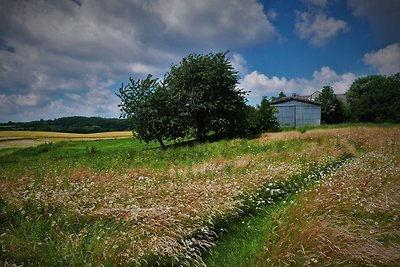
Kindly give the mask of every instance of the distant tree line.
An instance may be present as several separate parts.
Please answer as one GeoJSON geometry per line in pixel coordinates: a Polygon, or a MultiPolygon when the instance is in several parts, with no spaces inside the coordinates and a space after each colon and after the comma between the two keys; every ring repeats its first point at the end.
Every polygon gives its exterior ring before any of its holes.
{"type": "Polygon", "coordinates": [[[65,117],[52,120],[43,120],[27,122],[16,122],[0,123],[0,130],[19,130],[42,131],[62,132],[71,133],[95,133],[99,132],[122,131],[126,131],[131,129],[129,121],[125,119],[92,117],[73,116],[71,117],[65,117]]]}
{"type": "Polygon", "coordinates": [[[377,75],[364,77],[357,79],[352,85],[346,94],[348,99],[350,114],[350,119],[357,122],[383,122],[400,123],[400,73],[397,74],[390,76],[377,75]]]}
{"type": "Polygon", "coordinates": [[[321,105],[321,119],[323,123],[331,124],[345,122],[373,122],[380,123],[384,122],[395,123],[400,123],[400,72],[391,76],[375,75],[362,77],[353,82],[346,94],[347,99],[346,103],[339,101],[331,86],[324,86],[321,93],[316,99],[321,105]]]}

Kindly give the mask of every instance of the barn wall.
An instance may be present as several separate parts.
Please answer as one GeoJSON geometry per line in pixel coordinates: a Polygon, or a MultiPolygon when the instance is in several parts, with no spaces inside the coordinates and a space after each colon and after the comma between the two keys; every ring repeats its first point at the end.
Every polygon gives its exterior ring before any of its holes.
{"type": "Polygon", "coordinates": [[[293,100],[286,102],[272,105],[278,109],[278,113],[275,114],[280,125],[283,126],[291,126],[314,125],[320,125],[321,119],[321,106],[309,103],[302,102],[300,101],[293,100]]]}

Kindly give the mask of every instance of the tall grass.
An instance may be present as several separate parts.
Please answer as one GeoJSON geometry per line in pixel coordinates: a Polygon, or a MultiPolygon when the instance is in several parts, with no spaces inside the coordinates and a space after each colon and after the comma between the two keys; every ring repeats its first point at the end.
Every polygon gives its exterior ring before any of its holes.
{"type": "MultiPolygon", "coordinates": [[[[275,185],[286,184],[291,178],[339,158],[347,153],[358,154],[367,148],[371,137],[387,130],[370,128],[366,131],[362,128],[353,130],[327,130],[309,131],[299,137],[270,139],[265,136],[252,140],[237,139],[169,149],[165,151],[145,147],[131,140],[112,140],[54,144],[31,150],[24,150],[5,157],[12,163],[3,163],[0,171],[1,221],[0,229],[1,233],[2,260],[18,264],[37,265],[95,265],[106,264],[123,265],[190,264],[202,264],[201,251],[212,247],[216,240],[214,225],[222,217],[239,215],[245,208],[258,209],[248,200],[268,201],[267,193],[261,190],[270,184],[275,185]],[[24,151],[30,156],[24,159],[24,151]]],[[[389,128],[388,133],[394,135],[393,130],[389,128]]]]}
{"type": "Polygon", "coordinates": [[[395,266],[400,265],[400,222],[398,218],[400,213],[400,198],[399,194],[400,186],[400,162],[399,158],[400,146],[400,133],[398,129],[376,131],[368,130],[370,137],[363,133],[355,134],[355,141],[366,151],[360,157],[347,163],[338,171],[328,176],[323,183],[301,196],[293,208],[286,211],[277,223],[277,231],[269,235],[265,250],[259,259],[259,265],[270,266],[296,265],[301,266],[395,266]]]}

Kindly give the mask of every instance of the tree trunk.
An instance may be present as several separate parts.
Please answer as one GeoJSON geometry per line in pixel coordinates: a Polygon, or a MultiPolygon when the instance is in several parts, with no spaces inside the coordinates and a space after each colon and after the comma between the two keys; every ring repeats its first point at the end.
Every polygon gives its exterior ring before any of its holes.
{"type": "Polygon", "coordinates": [[[196,139],[201,142],[204,142],[206,140],[206,136],[207,136],[205,131],[201,129],[202,130],[198,129],[196,135],[196,139]]]}
{"type": "Polygon", "coordinates": [[[163,142],[162,138],[160,137],[158,138],[157,139],[157,140],[160,144],[162,150],[166,149],[166,147],[164,143],[163,142]]]}

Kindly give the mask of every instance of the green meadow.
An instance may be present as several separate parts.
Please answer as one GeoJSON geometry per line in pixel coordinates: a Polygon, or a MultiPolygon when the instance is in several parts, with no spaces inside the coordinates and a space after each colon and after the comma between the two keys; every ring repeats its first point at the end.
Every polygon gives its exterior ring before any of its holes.
{"type": "Polygon", "coordinates": [[[342,127],[292,130],[278,133],[268,133],[252,138],[227,139],[203,143],[187,140],[177,144],[169,143],[167,149],[161,150],[157,143],[146,144],[133,137],[100,140],[48,141],[39,145],[25,148],[7,148],[0,150],[0,260],[3,265],[54,266],[168,266],[172,265],[207,266],[278,266],[291,265],[302,266],[338,265],[353,266],[368,265],[395,266],[399,263],[400,247],[400,206],[398,194],[400,187],[400,128],[395,125],[346,125],[342,127]]]}

